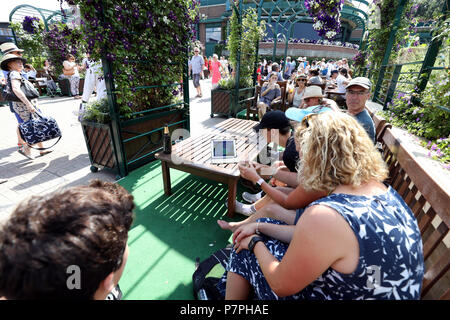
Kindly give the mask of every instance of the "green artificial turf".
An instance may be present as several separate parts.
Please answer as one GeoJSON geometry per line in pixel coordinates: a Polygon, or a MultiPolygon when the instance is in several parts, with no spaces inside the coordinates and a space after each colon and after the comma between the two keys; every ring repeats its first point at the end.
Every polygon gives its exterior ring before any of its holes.
{"type": "MultiPolygon", "coordinates": [[[[126,177],[120,180],[119,184],[133,194],[136,206],[134,223],[129,233],[129,257],[123,274],[119,283],[125,300],[135,299],[158,300],[166,299],[185,300],[194,299],[192,285],[192,275],[195,270],[195,260],[198,256],[201,261],[229,243],[231,232],[220,229],[216,221],[223,218],[228,221],[235,221],[242,220],[244,216],[236,215],[234,219],[225,218],[226,211],[227,186],[216,182],[171,169],[172,195],[169,197],[164,194],[160,161],[155,161],[132,172],[126,177]]],[[[243,192],[238,184],[238,195],[243,192]]]]}

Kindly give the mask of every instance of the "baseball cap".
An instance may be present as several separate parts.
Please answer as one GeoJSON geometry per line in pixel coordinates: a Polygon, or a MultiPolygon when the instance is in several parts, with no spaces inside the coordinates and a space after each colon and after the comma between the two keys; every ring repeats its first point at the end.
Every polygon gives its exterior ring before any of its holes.
{"type": "Polygon", "coordinates": [[[368,78],[364,77],[357,77],[353,79],[352,79],[346,87],[346,89],[350,87],[351,86],[357,85],[362,87],[366,89],[371,89],[372,84],[370,80],[368,78]]]}
{"type": "Polygon", "coordinates": [[[257,132],[261,129],[281,129],[290,126],[290,124],[289,120],[286,116],[285,113],[279,110],[273,110],[265,113],[261,120],[257,125],[252,128],[257,132]]]}
{"type": "Polygon", "coordinates": [[[288,118],[295,121],[301,122],[306,115],[317,113],[316,114],[323,112],[330,111],[332,111],[332,109],[321,105],[318,106],[314,106],[303,109],[295,108],[297,107],[292,107],[287,109],[285,114],[287,118],[288,118]]]}

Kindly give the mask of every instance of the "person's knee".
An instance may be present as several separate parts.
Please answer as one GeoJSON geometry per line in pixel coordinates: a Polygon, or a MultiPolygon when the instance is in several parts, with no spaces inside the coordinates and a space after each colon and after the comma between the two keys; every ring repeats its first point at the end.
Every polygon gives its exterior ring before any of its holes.
{"type": "Polygon", "coordinates": [[[268,199],[269,203],[264,206],[265,207],[260,208],[257,212],[258,213],[260,217],[265,217],[274,218],[274,217],[273,213],[276,207],[276,204],[272,201],[274,200],[268,199]]]}

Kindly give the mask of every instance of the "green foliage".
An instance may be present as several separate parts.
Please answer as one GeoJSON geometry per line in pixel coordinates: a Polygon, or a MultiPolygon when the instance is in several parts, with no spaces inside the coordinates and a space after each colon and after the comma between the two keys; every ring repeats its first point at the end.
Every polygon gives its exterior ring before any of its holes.
{"type": "Polygon", "coordinates": [[[43,42],[44,29],[45,29],[43,21],[39,20],[37,33],[29,33],[24,30],[21,22],[11,22],[10,25],[16,36],[17,42],[17,46],[21,49],[25,50],[24,53],[24,57],[27,61],[33,65],[35,69],[41,69],[46,58],[45,52],[46,52],[44,43],[43,42]]]}
{"type": "Polygon", "coordinates": [[[249,8],[242,14],[242,24],[239,24],[238,14],[234,8],[229,23],[230,32],[227,41],[227,48],[229,52],[229,61],[233,69],[236,70],[238,55],[239,50],[240,52],[239,85],[240,88],[252,86],[252,78],[255,66],[256,58],[255,53],[260,40],[265,36],[265,29],[266,31],[265,21],[260,21],[260,25],[258,25],[258,18],[256,10],[253,8],[249,8]]]}
{"type": "Polygon", "coordinates": [[[108,102],[106,98],[103,99],[94,101],[87,106],[82,116],[83,116],[83,120],[100,123],[107,123],[110,121],[109,106],[108,102]]]}
{"type": "MultiPolygon", "coordinates": [[[[378,74],[383,60],[395,19],[398,5],[401,0],[382,0],[372,4],[369,13],[370,25],[371,27],[363,49],[361,50],[360,55],[365,58],[358,63],[358,67],[368,67],[372,70],[370,78],[374,84],[377,83],[378,74]]],[[[406,4],[403,14],[402,14],[394,40],[388,63],[389,64],[397,60],[400,49],[404,46],[410,46],[414,31],[414,26],[418,20],[414,17],[417,8],[413,6],[412,0],[406,4]]],[[[356,73],[360,73],[360,68],[356,73]]]]}
{"type": "Polygon", "coordinates": [[[198,3],[194,0],[175,0],[163,1],[155,0],[141,1],[115,0],[103,0],[100,5],[95,1],[73,0],[72,2],[79,6],[82,18],[82,32],[86,42],[87,50],[95,60],[101,60],[104,56],[108,63],[104,65],[107,80],[113,79],[115,87],[115,100],[118,105],[121,117],[128,118],[142,111],[173,104],[180,91],[180,85],[171,85],[181,82],[184,64],[188,55],[188,49],[194,39],[195,25],[198,20],[198,3]]]}
{"type": "Polygon", "coordinates": [[[57,22],[49,26],[49,31],[45,33],[43,39],[46,49],[48,57],[54,69],[55,76],[63,73],[63,61],[66,60],[68,54],[74,55],[76,61],[80,64],[84,56],[85,48],[85,41],[82,33],[80,27],[70,27],[66,24],[61,22],[57,22]]]}
{"type": "MultiPolygon", "coordinates": [[[[432,71],[425,90],[419,94],[415,93],[416,87],[410,84],[401,83],[397,86],[397,90],[404,92],[410,92],[411,94],[398,93],[388,107],[384,114],[388,121],[394,125],[405,129],[423,139],[421,144],[429,150],[429,157],[440,161],[446,164],[446,168],[450,170],[450,150],[449,146],[450,136],[450,72],[449,68],[450,62],[450,58],[448,54],[450,51],[450,18],[444,21],[441,21],[435,25],[433,30],[434,38],[441,40],[442,44],[438,53],[434,67],[442,68],[437,70],[432,71]]],[[[416,84],[420,78],[416,76],[409,76],[405,74],[398,80],[403,81],[408,80],[416,84]]],[[[410,72],[418,71],[421,65],[407,65],[403,67],[402,72],[412,71],[410,72]]],[[[417,59],[420,54],[423,58],[423,49],[416,52],[412,51],[410,59],[417,59]]]]}

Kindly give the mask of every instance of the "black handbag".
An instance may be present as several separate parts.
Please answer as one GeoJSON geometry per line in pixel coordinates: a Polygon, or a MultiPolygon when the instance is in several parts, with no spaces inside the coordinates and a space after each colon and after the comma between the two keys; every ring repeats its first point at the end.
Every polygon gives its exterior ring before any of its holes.
{"type": "Polygon", "coordinates": [[[35,144],[41,142],[47,141],[52,139],[59,138],[51,147],[45,148],[35,148],[33,149],[42,150],[49,149],[58,143],[62,136],[62,134],[57,123],[55,119],[51,117],[47,117],[40,114],[37,110],[36,112],[32,113],[31,119],[18,125],[19,129],[22,139],[25,140],[30,147],[35,144]]]}
{"type": "MultiPolygon", "coordinates": [[[[39,97],[39,93],[36,89],[32,83],[25,79],[21,75],[21,83],[20,87],[23,93],[24,93],[28,100],[31,100],[39,97]]],[[[8,75],[7,80],[7,84],[2,91],[2,96],[5,101],[22,102],[16,95],[13,90],[12,88],[11,81],[9,74],[8,75]]]]}

